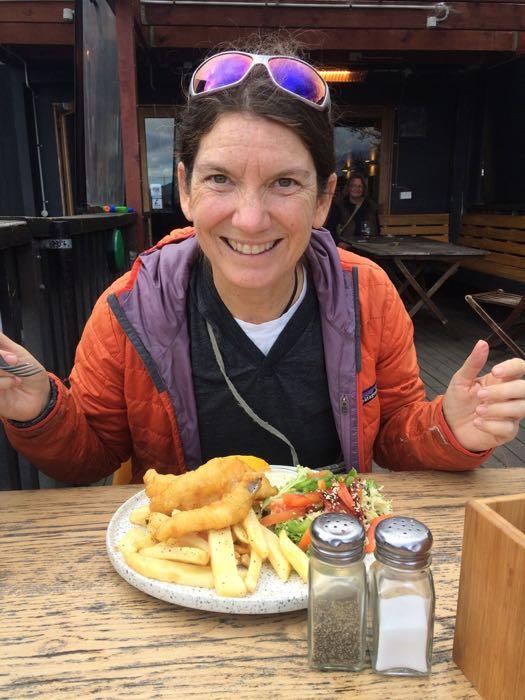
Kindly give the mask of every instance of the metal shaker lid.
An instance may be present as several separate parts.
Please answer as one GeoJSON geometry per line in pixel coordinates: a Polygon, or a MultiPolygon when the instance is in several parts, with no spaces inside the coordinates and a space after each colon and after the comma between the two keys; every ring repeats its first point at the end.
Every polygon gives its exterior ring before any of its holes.
{"type": "Polygon", "coordinates": [[[414,518],[401,516],[394,516],[381,521],[377,526],[375,533],[376,550],[375,555],[376,559],[390,565],[402,568],[413,569],[423,568],[430,563],[433,538],[431,533],[427,526],[414,518]]]}
{"type": "Polygon", "coordinates": [[[330,563],[349,563],[359,560],[363,555],[363,550],[365,535],[363,527],[355,517],[341,513],[331,513],[321,515],[314,520],[311,527],[312,551],[318,558],[330,563]]]}

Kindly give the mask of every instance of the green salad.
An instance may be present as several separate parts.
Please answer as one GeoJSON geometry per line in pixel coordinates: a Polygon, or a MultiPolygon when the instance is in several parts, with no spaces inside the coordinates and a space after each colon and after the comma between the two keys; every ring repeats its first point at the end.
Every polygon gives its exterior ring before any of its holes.
{"type": "Polygon", "coordinates": [[[312,521],[322,513],[337,512],[347,513],[358,518],[363,525],[367,534],[365,551],[372,552],[375,547],[373,533],[378,522],[392,513],[392,503],[382,495],[382,487],[377,485],[375,481],[361,476],[353,469],[345,474],[335,474],[329,470],[316,471],[298,465],[296,475],[280,489],[276,495],[265,500],[262,505],[261,524],[272,528],[278,534],[283,528],[292,541],[306,551],[310,543],[310,528],[312,521]]]}

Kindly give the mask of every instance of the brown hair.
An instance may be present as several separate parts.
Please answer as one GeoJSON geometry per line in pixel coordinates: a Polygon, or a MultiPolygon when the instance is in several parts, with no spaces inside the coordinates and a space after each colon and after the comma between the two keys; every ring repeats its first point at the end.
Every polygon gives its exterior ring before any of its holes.
{"type": "MultiPolygon", "coordinates": [[[[247,113],[279,123],[291,129],[301,140],[311,155],[316,169],[319,194],[324,192],[329,177],[335,170],[334,134],[330,110],[317,110],[274,86],[263,66],[256,66],[241,84],[209,95],[204,94],[188,102],[178,130],[180,160],[184,163],[188,186],[201,139],[209,132],[222,115],[232,113],[247,113]]],[[[301,58],[297,42],[278,34],[264,38],[258,36],[248,39],[245,46],[223,47],[219,50],[240,50],[258,54],[295,56],[301,58]]]]}

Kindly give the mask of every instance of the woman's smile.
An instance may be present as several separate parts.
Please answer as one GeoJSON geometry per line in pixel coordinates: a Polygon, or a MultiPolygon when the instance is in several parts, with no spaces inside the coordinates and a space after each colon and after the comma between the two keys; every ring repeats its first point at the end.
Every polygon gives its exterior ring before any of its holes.
{"type": "Polygon", "coordinates": [[[230,248],[238,254],[252,256],[257,255],[261,255],[275,248],[280,243],[281,239],[274,240],[267,243],[251,244],[237,240],[221,237],[221,240],[230,248]]]}

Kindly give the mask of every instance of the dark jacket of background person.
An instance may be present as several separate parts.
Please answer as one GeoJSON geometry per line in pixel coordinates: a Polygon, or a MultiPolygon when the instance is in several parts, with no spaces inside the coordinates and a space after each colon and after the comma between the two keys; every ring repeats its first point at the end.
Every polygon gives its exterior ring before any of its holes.
{"type": "Polygon", "coordinates": [[[368,236],[374,236],[379,235],[380,231],[380,225],[377,206],[373,200],[366,196],[353,217],[351,221],[347,223],[358,205],[352,203],[349,198],[347,188],[340,195],[335,197],[330,211],[326,226],[331,232],[336,244],[350,242],[354,239],[362,238],[364,233],[363,224],[368,223],[369,231],[368,236]]]}

